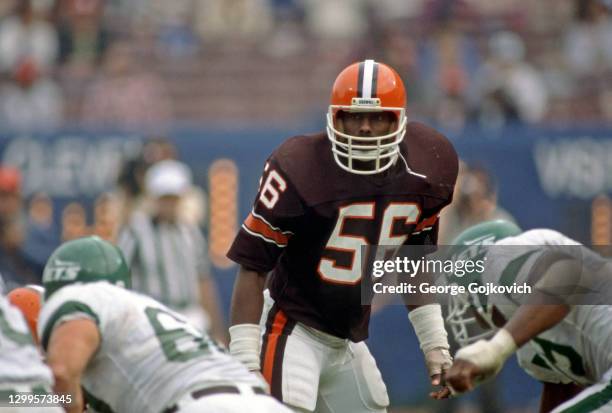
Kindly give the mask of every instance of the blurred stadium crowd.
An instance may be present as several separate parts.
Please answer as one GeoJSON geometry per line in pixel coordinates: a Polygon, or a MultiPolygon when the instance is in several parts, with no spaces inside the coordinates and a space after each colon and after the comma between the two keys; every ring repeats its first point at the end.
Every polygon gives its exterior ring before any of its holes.
{"type": "Polygon", "coordinates": [[[612,120],[612,2],[607,0],[583,0],[519,2],[508,0],[219,0],[6,0],[0,2],[0,117],[4,128],[18,130],[56,127],[66,124],[124,127],[169,121],[243,122],[288,123],[321,115],[334,75],[349,62],[368,56],[393,65],[405,80],[409,93],[410,117],[428,120],[450,130],[460,130],[470,121],[492,129],[510,122],[540,123],[612,120]]]}

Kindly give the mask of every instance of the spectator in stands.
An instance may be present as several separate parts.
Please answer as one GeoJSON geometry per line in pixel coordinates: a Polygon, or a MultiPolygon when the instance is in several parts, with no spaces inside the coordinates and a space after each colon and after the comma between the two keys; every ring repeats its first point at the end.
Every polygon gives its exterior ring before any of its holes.
{"type": "Polygon", "coordinates": [[[475,86],[472,91],[472,97],[476,103],[479,123],[484,126],[502,126],[513,121],[529,123],[534,123],[542,120],[546,113],[548,102],[548,94],[539,72],[525,60],[525,45],[519,36],[513,32],[503,31],[492,36],[489,41],[489,59],[481,68],[475,76],[475,86]]]}
{"type": "Polygon", "coordinates": [[[127,223],[132,214],[136,211],[148,211],[148,202],[145,191],[144,184],[144,179],[147,169],[152,165],[163,160],[177,160],[177,151],[173,144],[167,139],[163,137],[151,137],[144,142],[141,153],[137,157],[127,160],[121,167],[117,181],[117,197],[119,205],[119,223],[121,227],[127,223]]]}
{"type": "Polygon", "coordinates": [[[24,231],[23,224],[18,218],[6,219],[0,218],[0,273],[6,283],[9,290],[27,284],[41,284],[42,273],[37,273],[34,268],[24,255],[21,249],[24,241],[24,231]]]}
{"type": "Polygon", "coordinates": [[[580,76],[593,75],[605,70],[612,70],[612,20],[610,16],[612,9],[612,2],[607,0],[575,0],[575,21],[567,32],[565,40],[565,53],[567,64],[574,74],[580,76]]]}
{"type": "Polygon", "coordinates": [[[358,39],[366,34],[369,28],[366,12],[367,3],[363,0],[312,0],[304,2],[305,15],[307,28],[312,36],[326,42],[330,41],[358,39]]]}
{"type": "Polygon", "coordinates": [[[21,213],[22,202],[21,191],[21,175],[18,169],[10,166],[0,165],[0,220],[5,219],[11,219],[20,215],[21,213]]]}
{"type": "Polygon", "coordinates": [[[439,237],[441,245],[450,243],[455,237],[465,229],[480,222],[496,219],[502,219],[512,222],[516,221],[507,211],[497,204],[497,185],[494,178],[489,171],[478,165],[467,165],[461,162],[459,175],[455,191],[455,198],[452,204],[443,210],[439,237]]]}
{"type": "Polygon", "coordinates": [[[438,29],[434,36],[426,42],[421,55],[421,64],[420,71],[422,80],[427,86],[425,90],[429,92],[427,99],[436,120],[441,127],[453,130],[461,130],[466,122],[468,108],[466,103],[468,90],[473,83],[475,75],[481,62],[479,53],[471,36],[458,29],[457,24],[453,17],[449,17],[446,21],[443,28],[438,29]]]}
{"type": "Polygon", "coordinates": [[[166,92],[165,84],[158,76],[139,67],[135,55],[136,51],[131,48],[129,43],[125,41],[119,41],[108,47],[104,60],[102,72],[97,80],[90,87],[85,96],[82,111],[82,120],[89,125],[120,127],[132,127],[164,124],[172,119],[172,104],[166,92]]]}
{"type": "Polygon", "coordinates": [[[369,0],[369,8],[373,11],[375,19],[382,24],[387,24],[390,22],[404,22],[409,19],[414,19],[419,18],[422,14],[427,0],[414,0],[407,2],[404,0],[369,0]]]}
{"type": "Polygon", "coordinates": [[[296,55],[303,51],[306,46],[306,42],[303,24],[304,20],[303,3],[298,0],[272,0],[273,29],[270,37],[265,40],[264,49],[269,55],[277,57],[284,57],[296,55]]]}
{"type": "Polygon", "coordinates": [[[119,19],[115,16],[104,17],[111,3],[103,0],[57,0],[55,19],[57,23],[59,34],[59,61],[60,65],[57,75],[66,100],[65,118],[72,121],[80,119],[83,96],[96,74],[106,49],[112,38],[116,35],[112,30],[111,24],[121,26],[119,19]]]}
{"type": "Polygon", "coordinates": [[[425,99],[427,86],[423,80],[422,68],[419,64],[419,45],[415,36],[408,35],[403,29],[403,25],[386,23],[376,26],[382,29],[381,36],[381,44],[386,45],[382,51],[383,55],[382,61],[387,62],[390,66],[395,68],[402,79],[405,85],[409,85],[410,105],[423,105],[425,99]]]}
{"type": "Polygon", "coordinates": [[[23,248],[23,253],[35,266],[37,271],[41,273],[50,255],[60,242],[59,235],[59,230],[54,221],[54,210],[53,203],[49,196],[45,193],[36,193],[30,198],[26,224],[26,236],[23,248]]]}
{"type": "Polygon", "coordinates": [[[94,211],[93,234],[111,242],[115,242],[119,228],[119,207],[118,200],[110,193],[103,193],[97,197],[94,204],[94,211]]]}
{"type": "MultiPolygon", "coordinates": [[[[115,31],[124,35],[129,34],[131,42],[147,49],[140,52],[155,52],[161,58],[184,58],[193,57],[199,50],[199,40],[195,32],[193,22],[198,20],[197,6],[201,6],[211,3],[211,0],[202,1],[198,0],[148,0],[144,1],[124,0],[116,0],[112,2],[106,2],[105,6],[112,18],[115,31]]],[[[223,3],[233,3],[231,0],[223,3]]]]}
{"type": "Polygon", "coordinates": [[[58,54],[58,42],[56,29],[47,21],[48,14],[53,4],[53,0],[18,0],[15,14],[7,18],[0,23],[0,71],[11,72],[21,61],[31,59],[41,72],[48,72],[56,62],[58,54]]]}
{"type": "Polygon", "coordinates": [[[64,101],[61,89],[51,78],[45,77],[34,59],[27,58],[17,63],[12,74],[12,82],[5,83],[0,90],[0,120],[6,129],[18,130],[49,129],[58,128],[63,122],[64,101]]]}
{"type": "Polygon", "coordinates": [[[63,209],[61,221],[62,225],[62,241],[67,241],[89,235],[90,233],[87,223],[87,218],[85,208],[79,202],[71,202],[63,209]]]}
{"type": "Polygon", "coordinates": [[[102,0],[69,0],[64,2],[65,6],[60,12],[59,21],[59,62],[63,65],[68,65],[75,71],[91,73],[100,62],[103,54],[109,42],[111,35],[104,22],[103,16],[104,4],[102,0]]]}
{"type": "Polygon", "coordinates": [[[179,206],[181,199],[192,187],[191,171],[186,165],[174,160],[164,160],[150,167],[145,176],[145,186],[148,193],[154,200],[154,209],[150,212],[136,211],[130,218],[129,222],[120,233],[118,243],[131,267],[133,288],[151,296],[183,314],[197,325],[210,330],[214,338],[226,342],[225,332],[215,286],[211,273],[205,240],[198,226],[184,222],[179,213],[179,206]]]}
{"type": "Polygon", "coordinates": [[[31,264],[22,252],[22,248],[25,236],[23,219],[21,209],[22,204],[21,191],[21,177],[17,169],[6,166],[0,166],[0,272],[9,290],[17,286],[32,283],[41,283],[41,274],[36,272],[31,264]]]}
{"type": "MultiPolygon", "coordinates": [[[[190,0],[182,0],[169,2],[161,0],[148,1],[150,9],[150,15],[157,18],[156,50],[160,59],[183,59],[195,57],[199,50],[199,39],[194,30],[192,23],[195,10],[195,5],[201,3],[190,0]]],[[[233,29],[240,30],[240,25],[235,25],[233,29]]]]}
{"type": "MultiPolygon", "coordinates": [[[[205,40],[225,38],[233,39],[237,38],[249,40],[260,39],[268,33],[272,27],[272,10],[268,0],[209,0],[199,2],[194,14],[196,29],[205,40]]],[[[233,43],[228,43],[224,46],[229,46],[233,43]]]]}

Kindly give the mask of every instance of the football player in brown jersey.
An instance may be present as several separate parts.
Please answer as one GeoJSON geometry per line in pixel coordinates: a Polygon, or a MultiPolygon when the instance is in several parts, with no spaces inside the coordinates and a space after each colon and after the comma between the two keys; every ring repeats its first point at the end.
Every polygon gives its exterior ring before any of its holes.
{"type": "MultiPolygon", "coordinates": [[[[406,101],[404,85],[396,72],[387,65],[369,60],[350,65],[342,71],[334,83],[327,120],[327,133],[293,137],[284,142],[267,160],[255,202],[227,256],[240,265],[232,299],[230,351],[252,370],[260,371],[269,383],[274,396],[299,412],[385,412],[389,402],[387,391],[375,362],[364,342],[368,334],[370,307],[361,303],[361,247],[365,245],[436,245],[439,211],[451,202],[458,166],[457,154],[449,141],[434,129],[420,123],[407,121],[405,110],[406,101]],[[263,291],[269,273],[268,294],[263,291]]],[[[408,305],[409,316],[419,340],[433,385],[440,384],[443,373],[452,363],[440,308],[436,303],[418,306],[408,305]]],[[[431,396],[444,397],[449,391],[444,388],[431,396]]]]}

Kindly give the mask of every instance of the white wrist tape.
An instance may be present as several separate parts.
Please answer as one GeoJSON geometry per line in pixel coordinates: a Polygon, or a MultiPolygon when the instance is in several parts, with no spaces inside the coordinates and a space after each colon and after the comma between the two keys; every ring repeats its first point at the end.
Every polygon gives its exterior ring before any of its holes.
{"type": "Polygon", "coordinates": [[[261,329],[259,325],[255,324],[240,324],[229,327],[230,338],[230,342],[229,346],[230,354],[243,363],[251,371],[260,370],[260,350],[261,346],[260,342],[261,334],[261,329]]]}
{"type": "Polygon", "coordinates": [[[484,373],[484,379],[497,374],[509,356],[515,352],[517,348],[516,343],[508,331],[504,329],[500,329],[489,341],[481,340],[465,347],[459,350],[454,358],[468,361],[479,367],[484,373]]]}
{"type": "Polygon", "coordinates": [[[441,306],[437,304],[428,304],[416,308],[410,311],[408,315],[419,341],[421,350],[426,353],[435,348],[440,348],[449,349],[449,345],[442,315],[441,306]]]}

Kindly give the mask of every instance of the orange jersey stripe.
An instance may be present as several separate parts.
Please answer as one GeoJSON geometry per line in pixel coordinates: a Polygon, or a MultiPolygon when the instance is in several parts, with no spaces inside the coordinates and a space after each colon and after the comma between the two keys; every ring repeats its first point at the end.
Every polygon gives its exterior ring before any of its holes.
{"type": "Polygon", "coordinates": [[[438,214],[433,216],[425,219],[419,223],[415,229],[415,232],[420,231],[424,229],[432,226],[436,223],[438,219],[438,214]]]}
{"type": "Polygon", "coordinates": [[[276,315],[273,322],[271,330],[268,336],[267,346],[265,352],[265,360],[262,373],[267,382],[271,385],[275,354],[278,340],[287,322],[287,318],[283,312],[279,311],[276,315]]]}
{"type": "Polygon", "coordinates": [[[266,238],[275,242],[281,245],[287,245],[289,239],[288,235],[282,233],[280,230],[272,228],[271,226],[262,220],[256,217],[251,213],[250,213],[243,224],[251,231],[261,235],[266,238]]]}

